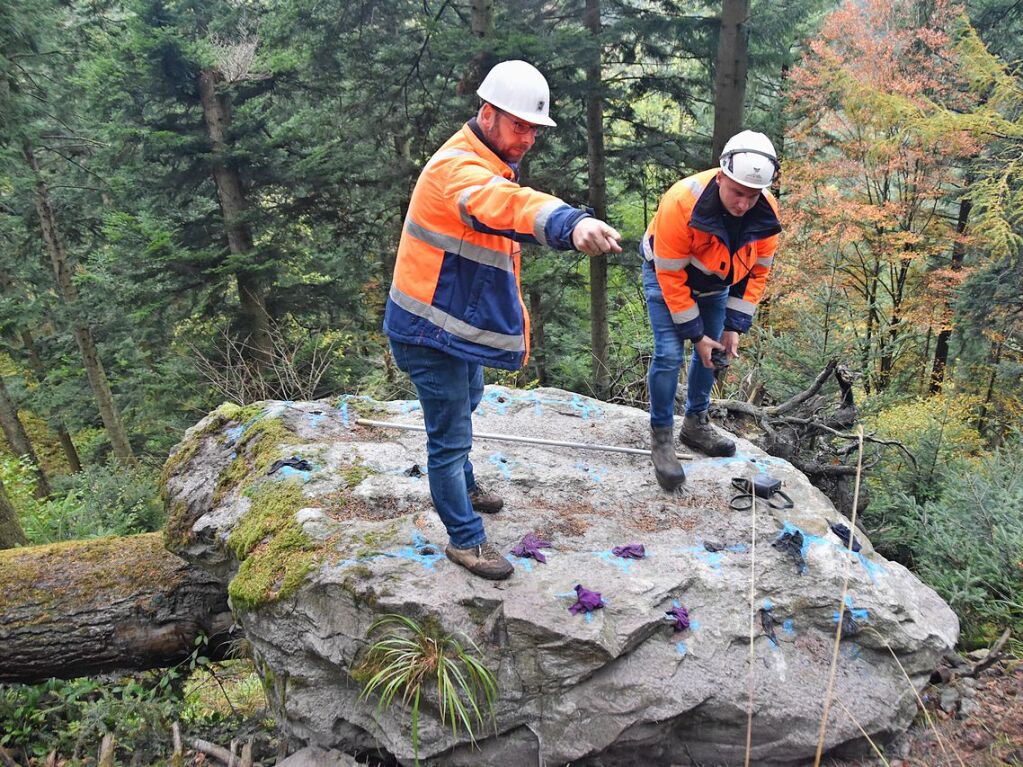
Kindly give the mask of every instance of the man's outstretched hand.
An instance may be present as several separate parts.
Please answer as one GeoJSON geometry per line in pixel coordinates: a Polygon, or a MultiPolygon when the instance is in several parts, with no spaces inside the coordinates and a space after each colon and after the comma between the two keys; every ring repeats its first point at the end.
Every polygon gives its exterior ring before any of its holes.
{"type": "Polygon", "coordinates": [[[620,253],[622,250],[620,245],[621,237],[620,233],[608,224],[596,218],[587,217],[579,221],[572,231],[572,242],[575,249],[590,256],[597,256],[607,253],[620,253]]]}

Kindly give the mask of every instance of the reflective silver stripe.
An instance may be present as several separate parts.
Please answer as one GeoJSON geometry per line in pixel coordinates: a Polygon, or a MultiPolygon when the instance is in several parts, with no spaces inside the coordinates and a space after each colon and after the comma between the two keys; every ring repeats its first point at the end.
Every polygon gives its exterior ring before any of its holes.
{"type": "Polygon", "coordinates": [[[389,293],[391,299],[400,307],[411,314],[421,317],[457,337],[492,348],[514,352],[525,352],[525,336],[504,334],[475,327],[437,308],[413,298],[401,292],[393,283],[389,293]]]}
{"type": "Polygon", "coordinates": [[[645,261],[654,261],[654,255],[650,243],[650,237],[649,233],[645,233],[641,241],[641,252],[645,261]]]}
{"type": "Polygon", "coordinates": [[[475,153],[467,150],[453,148],[436,152],[426,164],[423,169],[424,171],[437,162],[442,160],[465,155],[475,155],[475,153]]]}
{"type": "Polygon", "coordinates": [[[699,180],[694,177],[690,177],[682,181],[683,186],[697,198],[700,196],[706,187],[706,184],[702,184],[699,180]]]}
{"type": "Polygon", "coordinates": [[[458,204],[461,219],[466,226],[473,228],[472,216],[468,211],[468,205],[469,197],[475,192],[487,186],[499,183],[509,182],[509,180],[501,176],[495,175],[484,185],[477,185],[469,187],[462,191],[459,197],[458,204]]]}
{"type": "Polygon", "coordinates": [[[545,230],[546,224],[551,214],[565,203],[560,200],[551,200],[542,206],[534,219],[533,226],[533,235],[542,245],[549,245],[545,235],[545,230]]]}
{"type": "Polygon", "coordinates": [[[675,258],[664,258],[655,256],[653,259],[656,270],[672,272],[684,270],[690,263],[691,259],[687,257],[679,259],[675,258]]]}
{"type": "Polygon", "coordinates": [[[467,242],[461,239],[429,230],[407,217],[404,229],[411,236],[427,244],[445,251],[453,253],[473,261],[495,267],[509,272],[513,271],[513,263],[511,255],[505,252],[490,249],[467,242]]]}
{"type": "Polygon", "coordinates": [[[675,324],[680,324],[686,322],[692,321],[700,316],[699,307],[695,306],[681,312],[671,312],[671,318],[675,324]]]}
{"type": "Polygon", "coordinates": [[[735,310],[747,315],[753,316],[756,310],[756,305],[742,299],[735,297],[728,297],[726,304],[726,308],[735,310]]]}
{"type": "Polygon", "coordinates": [[[724,288],[724,289],[708,291],[699,291],[691,290],[691,294],[692,296],[701,298],[705,297],[718,296],[723,294],[727,292],[729,288],[724,288]]]}
{"type": "Polygon", "coordinates": [[[769,257],[761,257],[756,260],[756,265],[761,266],[770,267],[773,265],[774,257],[773,256],[769,257]]]}

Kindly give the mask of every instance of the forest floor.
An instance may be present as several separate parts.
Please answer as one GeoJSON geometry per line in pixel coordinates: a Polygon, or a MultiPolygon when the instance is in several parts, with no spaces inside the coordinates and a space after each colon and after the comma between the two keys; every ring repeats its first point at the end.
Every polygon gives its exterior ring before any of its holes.
{"type": "Polygon", "coordinates": [[[927,687],[922,694],[930,721],[921,713],[910,729],[884,749],[884,760],[878,757],[867,758],[857,761],[832,761],[831,767],[944,767],[1023,767],[1023,660],[1011,659],[1002,661],[983,671],[975,678],[962,678],[946,684],[927,687]]]}

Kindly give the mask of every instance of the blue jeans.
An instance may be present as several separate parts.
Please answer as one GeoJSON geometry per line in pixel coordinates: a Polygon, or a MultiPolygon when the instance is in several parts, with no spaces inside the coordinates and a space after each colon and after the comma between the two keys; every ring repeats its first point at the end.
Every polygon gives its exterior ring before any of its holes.
{"type": "Polygon", "coordinates": [[[391,347],[397,366],[409,375],[416,389],[423,413],[427,437],[427,468],[429,485],[434,506],[446,528],[452,545],[458,548],[471,548],[486,542],[486,536],[482,520],[472,507],[468,492],[477,486],[468,456],[472,446],[472,428],[471,415],[481,400],[483,393],[483,370],[480,364],[467,362],[430,347],[406,344],[390,339],[391,347]]]}
{"type": "MultiPolygon", "coordinates": [[[[679,336],[663,296],[652,262],[644,261],[642,281],[654,338],[654,351],[648,374],[648,387],[650,402],[650,422],[653,429],[673,425],[674,405],[680,371],[684,360],[684,340],[679,336]]],[[[714,383],[714,370],[703,366],[694,348],[689,365],[687,398],[685,411],[686,415],[700,413],[710,409],[710,393],[714,383]]],[[[704,326],[704,334],[716,340],[720,340],[723,330],[728,291],[719,294],[695,298],[704,326]]]]}

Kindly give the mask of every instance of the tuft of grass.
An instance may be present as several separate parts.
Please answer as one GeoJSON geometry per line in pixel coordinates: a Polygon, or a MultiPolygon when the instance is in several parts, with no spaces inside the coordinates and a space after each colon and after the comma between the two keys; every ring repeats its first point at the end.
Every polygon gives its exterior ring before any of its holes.
{"type": "Polygon", "coordinates": [[[420,708],[425,688],[435,687],[441,724],[450,726],[454,739],[463,727],[472,743],[476,744],[476,734],[485,724],[485,711],[497,730],[494,710],[497,688],[496,678],[479,657],[482,653],[471,639],[464,637],[469,649],[449,635],[442,635],[437,626],[424,627],[408,617],[398,614],[387,614],[376,620],[369,629],[368,636],[385,627],[391,630],[371,645],[362,661],[353,671],[353,676],[364,684],[358,700],[364,700],[379,692],[377,712],[392,705],[399,694],[402,706],[411,706],[411,736],[415,763],[419,765],[419,728],[420,708]]]}

